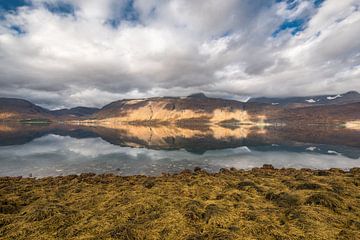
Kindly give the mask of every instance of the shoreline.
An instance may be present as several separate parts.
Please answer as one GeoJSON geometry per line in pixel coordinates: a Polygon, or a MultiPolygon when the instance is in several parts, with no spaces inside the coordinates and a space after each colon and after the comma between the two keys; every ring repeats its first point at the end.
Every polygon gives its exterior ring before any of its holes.
{"type": "Polygon", "coordinates": [[[150,177],[140,175],[134,176],[116,176],[112,174],[99,175],[88,173],[77,175],[39,178],[0,177],[0,238],[6,239],[160,239],[355,239],[360,233],[360,168],[353,168],[348,171],[337,169],[322,170],[300,169],[274,169],[270,164],[248,170],[223,169],[218,173],[209,173],[197,168],[194,172],[186,170],[176,174],[164,174],[160,176],[150,177]]]}
{"type": "Polygon", "coordinates": [[[210,176],[215,176],[218,174],[225,172],[233,172],[250,173],[255,171],[264,170],[268,170],[278,172],[289,171],[310,172],[314,174],[321,174],[324,172],[333,172],[350,173],[356,171],[360,171],[360,167],[342,168],[335,167],[323,169],[313,168],[305,168],[287,167],[277,168],[270,164],[264,164],[263,166],[248,168],[237,168],[233,167],[227,168],[221,168],[217,171],[208,171],[200,167],[196,166],[192,169],[186,168],[182,170],[173,172],[164,172],[157,174],[153,175],[147,174],[139,174],[127,175],[117,174],[116,172],[112,171],[100,173],[91,172],[73,173],[62,175],[35,176],[24,176],[12,176],[0,175],[0,180],[5,179],[32,179],[37,180],[55,178],[60,178],[88,176],[103,178],[112,177],[127,178],[138,177],[153,178],[172,177],[185,174],[191,174],[196,175],[199,171],[210,176]]]}

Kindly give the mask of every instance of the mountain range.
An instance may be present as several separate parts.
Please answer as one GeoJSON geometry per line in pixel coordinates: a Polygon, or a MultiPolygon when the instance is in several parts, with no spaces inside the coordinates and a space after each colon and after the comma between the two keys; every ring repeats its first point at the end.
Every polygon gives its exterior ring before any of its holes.
{"type": "Polygon", "coordinates": [[[300,107],[324,105],[339,105],[360,102],[360,93],[354,91],[350,91],[344,94],[330,95],[309,96],[303,97],[299,97],[277,98],[268,98],[264,97],[256,98],[252,98],[248,101],[250,102],[265,103],[269,104],[276,105],[291,107],[300,107]]]}
{"type": "Polygon", "coordinates": [[[211,98],[202,93],[198,93],[185,97],[159,97],[139,99],[125,99],[113,102],[101,108],[78,107],[69,109],[51,110],[41,107],[23,99],[7,98],[0,98],[0,121],[37,121],[64,122],[96,125],[113,128],[122,123],[149,125],[162,124],[190,125],[197,124],[217,124],[221,125],[236,124],[283,124],[343,124],[349,122],[358,122],[360,118],[360,94],[354,91],[345,94],[302,97],[278,98],[253,98],[246,102],[217,98],[211,98]]]}

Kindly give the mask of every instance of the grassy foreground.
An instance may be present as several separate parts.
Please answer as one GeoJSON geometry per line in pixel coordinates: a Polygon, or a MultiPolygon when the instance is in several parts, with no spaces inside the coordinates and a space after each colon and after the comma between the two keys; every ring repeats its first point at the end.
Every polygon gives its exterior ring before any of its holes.
{"type": "Polygon", "coordinates": [[[154,177],[137,176],[125,177],[106,175],[83,174],[79,176],[72,176],[38,179],[1,177],[0,182],[0,239],[194,239],[359,239],[360,233],[360,169],[352,169],[349,173],[339,170],[319,171],[286,169],[274,170],[269,165],[249,171],[224,170],[216,174],[209,174],[198,169],[194,172],[186,171],[179,174],[154,177]]]}

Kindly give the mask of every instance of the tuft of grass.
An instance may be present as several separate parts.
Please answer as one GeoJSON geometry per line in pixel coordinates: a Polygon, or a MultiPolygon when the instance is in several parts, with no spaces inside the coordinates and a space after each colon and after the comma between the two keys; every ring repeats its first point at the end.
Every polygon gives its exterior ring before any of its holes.
{"type": "Polygon", "coordinates": [[[318,205],[323,206],[334,211],[340,208],[342,208],[342,203],[341,198],[337,195],[333,193],[329,192],[318,192],[320,193],[315,193],[310,196],[310,198],[309,196],[305,202],[305,204],[312,205],[318,205]]]}
{"type": "Polygon", "coordinates": [[[207,206],[206,205],[205,212],[202,214],[202,218],[208,223],[211,218],[218,215],[222,213],[222,210],[215,204],[211,204],[207,206]]]}
{"type": "Polygon", "coordinates": [[[184,214],[189,221],[198,221],[203,218],[203,214],[202,210],[203,206],[201,202],[194,200],[190,200],[192,201],[187,202],[185,206],[185,212],[184,214]]]}
{"type": "Polygon", "coordinates": [[[129,240],[134,240],[138,239],[135,232],[133,231],[133,227],[126,225],[120,225],[109,231],[109,235],[112,239],[129,240]]]}
{"type": "Polygon", "coordinates": [[[299,190],[315,190],[323,188],[320,186],[322,185],[320,185],[316,183],[315,183],[305,182],[307,183],[303,183],[296,186],[296,189],[299,190]]]}
{"type": "Polygon", "coordinates": [[[0,213],[3,214],[13,214],[18,213],[20,208],[19,207],[16,202],[9,200],[4,199],[0,199],[0,213]]]}
{"type": "Polygon", "coordinates": [[[253,182],[249,181],[242,181],[237,184],[237,189],[241,190],[254,189],[259,192],[261,192],[261,188],[253,182]]]}
{"type": "Polygon", "coordinates": [[[26,216],[26,220],[30,222],[33,222],[46,220],[53,217],[66,216],[70,218],[70,216],[76,214],[76,211],[72,210],[68,207],[61,204],[43,202],[35,205],[34,206],[32,205],[26,209],[25,208],[26,216]]]}
{"type": "Polygon", "coordinates": [[[271,201],[278,205],[280,207],[288,208],[293,207],[300,205],[300,199],[298,195],[290,194],[286,192],[282,192],[278,194],[276,194],[272,192],[268,192],[265,197],[266,199],[271,201]]]}
{"type": "Polygon", "coordinates": [[[216,240],[221,240],[228,239],[226,240],[236,239],[235,235],[225,229],[213,229],[209,231],[204,233],[200,233],[189,236],[186,240],[205,240],[209,239],[216,240]]]}

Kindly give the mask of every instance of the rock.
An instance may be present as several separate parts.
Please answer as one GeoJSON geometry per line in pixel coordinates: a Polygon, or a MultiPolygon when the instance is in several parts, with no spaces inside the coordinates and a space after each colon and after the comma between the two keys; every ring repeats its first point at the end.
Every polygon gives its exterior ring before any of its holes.
{"type": "Polygon", "coordinates": [[[148,189],[150,189],[155,185],[155,181],[151,179],[148,179],[144,181],[143,186],[148,189]]]}
{"type": "Polygon", "coordinates": [[[262,167],[262,169],[267,169],[271,170],[276,169],[272,166],[274,165],[268,164],[264,164],[262,167]]]}

